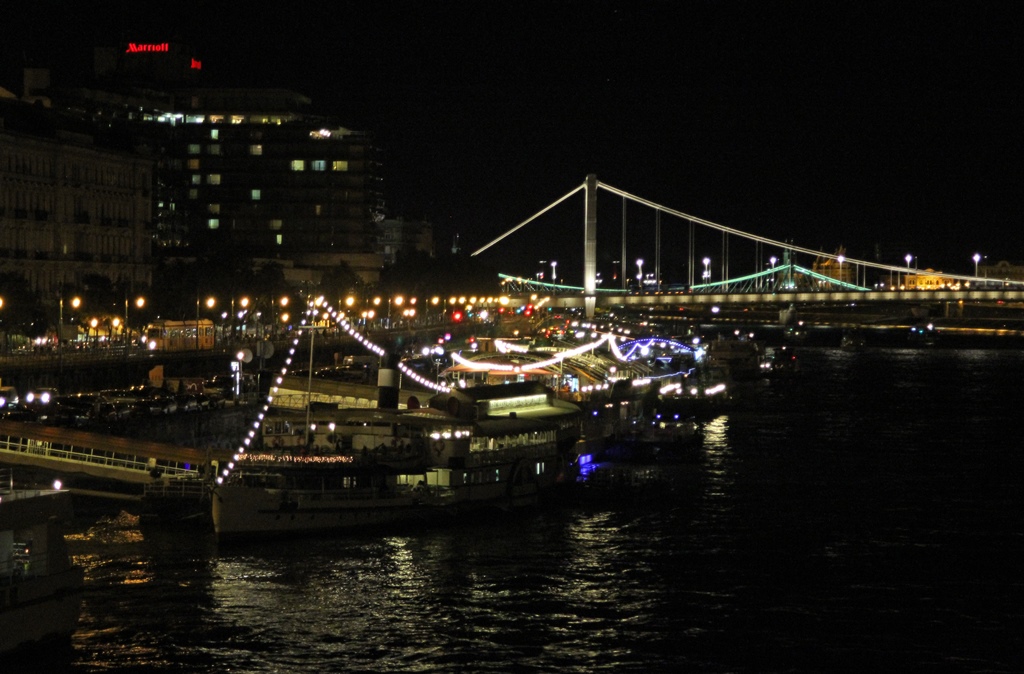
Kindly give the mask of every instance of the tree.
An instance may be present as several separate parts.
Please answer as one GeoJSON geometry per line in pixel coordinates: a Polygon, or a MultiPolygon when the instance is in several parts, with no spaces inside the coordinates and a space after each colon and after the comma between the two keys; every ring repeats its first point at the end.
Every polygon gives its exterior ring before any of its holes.
{"type": "Polygon", "coordinates": [[[0,273],[0,297],[3,301],[0,311],[0,329],[8,335],[23,335],[30,338],[40,337],[46,334],[49,325],[39,295],[30,288],[27,279],[15,272],[0,273]]]}
{"type": "Polygon", "coordinates": [[[323,274],[321,281],[321,290],[326,298],[341,299],[350,295],[357,295],[367,290],[362,280],[351,268],[346,262],[343,261],[323,274]]]}
{"type": "Polygon", "coordinates": [[[498,271],[487,263],[463,253],[445,254],[434,257],[420,251],[399,254],[395,264],[385,269],[381,276],[381,285],[387,292],[399,292],[422,296],[476,293],[481,294],[493,294],[499,291],[498,271]]]}

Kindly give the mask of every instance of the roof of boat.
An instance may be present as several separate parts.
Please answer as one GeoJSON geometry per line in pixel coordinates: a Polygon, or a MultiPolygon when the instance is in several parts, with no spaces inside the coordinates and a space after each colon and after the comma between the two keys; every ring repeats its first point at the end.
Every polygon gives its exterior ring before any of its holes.
{"type": "Polygon", "coordinates": [[[0,491],[0,530],[8,530],[20,527],[44,524],[55,519],[64,522],[70,522],[72,515],[72,506],[69,492],[49,489],[16,489],[0,491]]]}

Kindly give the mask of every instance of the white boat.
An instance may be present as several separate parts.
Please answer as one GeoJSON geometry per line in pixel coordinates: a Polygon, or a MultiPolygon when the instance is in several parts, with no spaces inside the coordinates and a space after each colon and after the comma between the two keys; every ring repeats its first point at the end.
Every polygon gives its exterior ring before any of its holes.
{"type": "Polygon", "coordinates": [[[212,502],[213,523],[218,540],[343,531],[412,523],[431,523],[487,508],[510,509],[537,504],[544,492],[563,482],[568,484],[576,456],[571,452],[580,436],[581,411],[574,405],[558,400],[550,389],[530,382],[456,390],[433,397],[428,409],[372,409],[317,411],[315,428],[305,426],[301,416],[265,420],[262,447],[237,455],[227,478],[214,488],[212,502]]]}
{"type": "Polygon", "coordinates": [[[15,489],[8,471],[4,471],[0,484],[0,653],[8,653],[40,643],[69,638],[76,627],[80,613],[83,578],[83,569],[72,564],[63,535],[63,527],[71,521],[72,513],[70,492],[54,490],[15,489]]]}
{"type": "Polygon", "coordinates": [[[761,377],[764,373],[763,365],[766,354],[765,346],[763,341],[751,339],[727,339],[721,336],[717,339],[709,341],[704,345],[706,362],[705,366],[711,368],[721,368],[725,370],[730,378],[735,381],[753,380],[761,377]]]}

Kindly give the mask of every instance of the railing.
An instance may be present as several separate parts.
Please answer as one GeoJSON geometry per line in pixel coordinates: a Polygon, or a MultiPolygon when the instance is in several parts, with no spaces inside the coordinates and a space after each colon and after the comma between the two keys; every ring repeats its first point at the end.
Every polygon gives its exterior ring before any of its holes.
{"type": "Polygon", "coordinates": [[[195,469],[186,469],[173,464],[161,464],[155,467],[148,457],[121,455],[91,448],[78,448],[68,445],[55,445],[50,442],[40,441],[29,438],[7,436],[0,438],[0,451],[38,456],[49,460],[91,465],[135,472],[147,473],[155,468],[159,469],[164,476],[172,478],[195,478],[200,473],[195,469]]]}
{"type": "Polygon", "coordinates": [[[144,497],[187,499],[204,500],[209,494],[209,483],[199,479],[172,479],[156,483],[146,484],[144,488],[144,497]]]}

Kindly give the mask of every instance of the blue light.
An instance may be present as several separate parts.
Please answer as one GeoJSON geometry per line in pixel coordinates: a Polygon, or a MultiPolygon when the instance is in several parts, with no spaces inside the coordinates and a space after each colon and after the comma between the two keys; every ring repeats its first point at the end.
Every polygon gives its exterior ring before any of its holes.
{"type": "Polygon", "coordinates": [[[578,462],[581,467],[592,463],[593,459],[592,454],[587,454],[583,455],[579,455],[578,462]]]}

